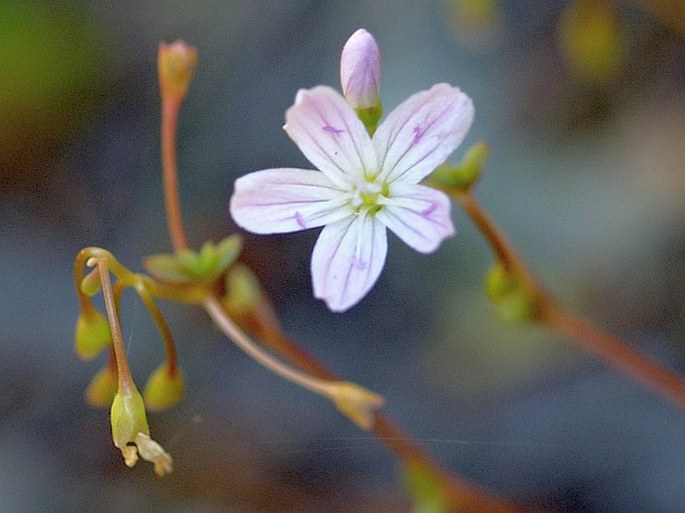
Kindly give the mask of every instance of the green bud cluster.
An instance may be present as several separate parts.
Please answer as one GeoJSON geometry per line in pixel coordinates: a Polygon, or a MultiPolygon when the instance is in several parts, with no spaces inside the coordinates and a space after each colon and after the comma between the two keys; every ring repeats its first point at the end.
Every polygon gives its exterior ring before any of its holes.
{"type": "Polygon", "coordinates": [[[149,273],[154,277],[162,282],[180,284],[212,284],[237,258],[243,245],[239,235],[231,235],[217,244],[210,241],[206,242],[198,252],[188,249],[182,250],[175,254],[161,254],[151,256],[145,259],[144,264],[149,273]]]}

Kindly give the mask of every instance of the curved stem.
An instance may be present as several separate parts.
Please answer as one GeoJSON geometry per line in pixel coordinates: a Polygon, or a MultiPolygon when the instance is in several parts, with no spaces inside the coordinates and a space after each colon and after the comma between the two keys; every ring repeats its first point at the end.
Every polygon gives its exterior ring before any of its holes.
{"type": "Polygon", "coordinates": [[[178,369],[178,363],[174,339],[170,329],[165,319],[142,281],[138,280],[134,287],[139,296],[156,324],[165,345],[168,375],[174,377],[178,369]]]}
{"type": "Polygon", "coordinates": [[[238,327],[226,313],[216,298],[210,296],[203,302],[203,307],[214,322],[235,344],[260,364],[281,377],[317,394],[331,399],[335,394],[330,380],[317,378],[303,373],[278,361],[257,345],[238,327]]]}
{"type": "Polygon", "coordinates": [[[124,343],[114,298],[111,279],[108,268],[106,258],[96,258],[94,263],[99,267],[101,279],[103,296],[110,327],[112,338],[112,345],[114,352],[116,361],[118,376],[118,386],[119,390],[128,390],[134,386],[131,377],[130,370],[126,356],[124,343]]]}
{"type": "MultiPolygon", "coordinates": [[[[376,410],[373,426],[370,431],[398,460],[409,466],[414,465],[431,472],[438,481],[442,492],[453,511],[468,513],[520,513],[531,511],[506,502],[485,492],[436,462],[418,442],[400,428],[386,415],[376,410]]],[[[337,375],[287,337],[277,325],[268,316],[262,319],[251,317],[245,319],[254,335],[262,339],[294,364],[308,373],[328,381],[336,381],[340,379],[337,375]]]]}

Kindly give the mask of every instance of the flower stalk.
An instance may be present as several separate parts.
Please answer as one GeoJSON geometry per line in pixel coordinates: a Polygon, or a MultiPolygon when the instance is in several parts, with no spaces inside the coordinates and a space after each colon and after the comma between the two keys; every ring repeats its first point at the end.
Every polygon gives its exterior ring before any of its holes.
{"type": "Polygon", "coordinates": [[[117,369],[117,391],[112,403],[110,412],[112,429],[112,435],[115,446],[120,450],[127,466],[134,466],[139,456],[153,463],[156,474],[162,476],[172,471],[172,458],[159,444],[150,438],[144,403],[131,375],[126,354],[116,305],[106,256],[89,257],[85,264],[89,267],[98,267],[105,306],[112,336],[112,343],[117,369]]]}
{"type": "Polygon", "coordinates": [[[578,344],[582,349],[600,359],[610,366],[632,378],[681,409],[685,409],[685,380],[681,377],[633,348],[627,343],[597,327],[592,323],[572,313],[562,306],[551,296],[532,272],[528,269],[511,244],[470,191],[464,192],[451,192],[452,196],[468,215],[485,238],[499,263],[527,293],[532,305],[528,320],[542,324],[578,344]]]}
{"type": "Polygon", "coordinates": [[[186,95],[192,79],[197,60],[197,51],[180,40],[170,45],[160,43],[158,55],[158,70],[160,82],[161,104],[161,144],[165,203],[169,231],[174,247],[178,251],[187,247],[181,212],[178,189],[176,151],[176,137],[179,112],[186,95]]]}

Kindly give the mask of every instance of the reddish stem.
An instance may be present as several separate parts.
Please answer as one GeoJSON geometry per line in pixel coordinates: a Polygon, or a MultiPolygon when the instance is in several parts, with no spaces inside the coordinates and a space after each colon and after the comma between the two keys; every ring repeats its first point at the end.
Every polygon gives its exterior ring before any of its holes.
{"type": "Polygon", "coordinates": [[[176,148],[176,137],[178,117],[181,105],[181,100],[163,98],[161,114],[161,150],[165,204],[169,232],[175,252],[187,248],[187,243],[183,225],[178,188],[176,148]]]}
{"type": "Polygon", "coordinates": [[[680,408],[685,409],[685,379],[633,349],[626,343],[595,326],[590,321],[583,319],[560,306],[543,287],[537,278],[527,268],[512,246],[470,192],[453,195],[485,237],[502,266],[519,278],[536,302],[536,320],[544,324],[580,345],[584,350],[605,361],[609,365],[633,378],[680,408]]]}

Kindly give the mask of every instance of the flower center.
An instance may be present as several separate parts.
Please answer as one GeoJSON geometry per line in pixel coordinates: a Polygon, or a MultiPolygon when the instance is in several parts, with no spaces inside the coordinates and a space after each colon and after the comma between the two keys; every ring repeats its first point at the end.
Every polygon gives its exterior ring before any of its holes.
{"type": "Polygon", "coordinates": [[[383,198],[388,197],[388,188],[387,184],[381,184],[374,181],[363,180],[354,184],[351,193],[350,203],[357,214],[363,212],[371,214],[375,214],[382,209],[384,203],[383,198]]]}

